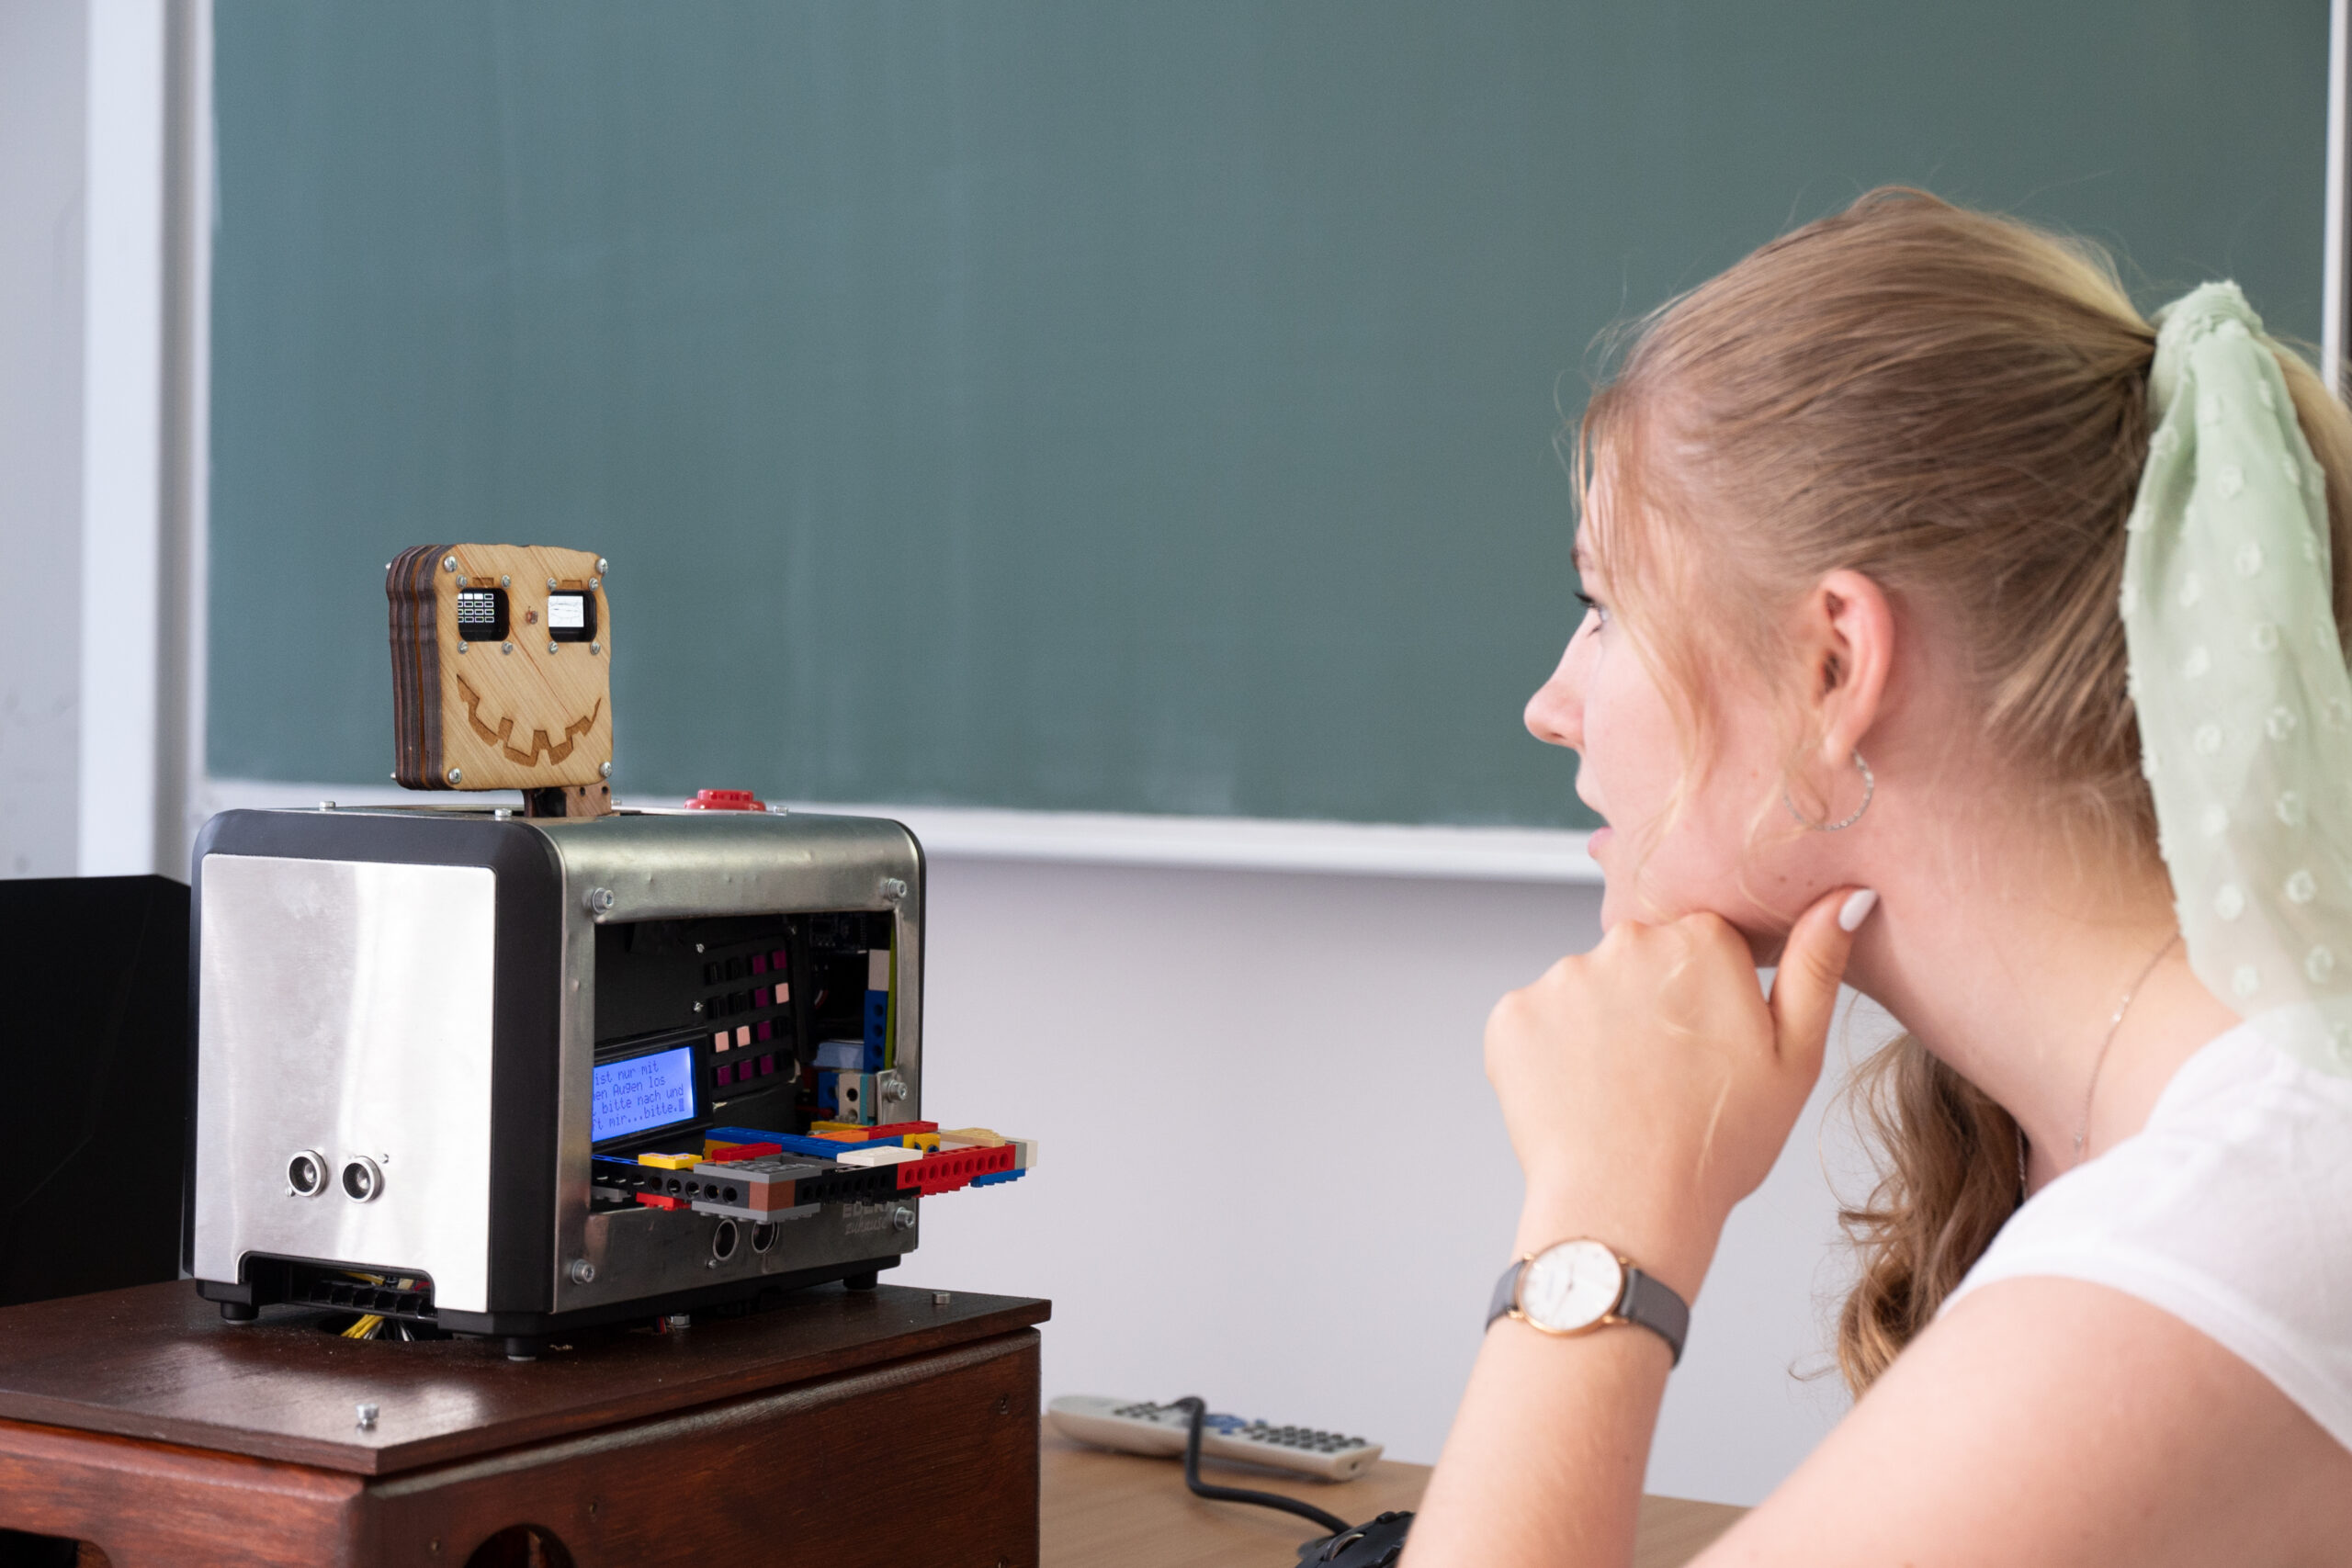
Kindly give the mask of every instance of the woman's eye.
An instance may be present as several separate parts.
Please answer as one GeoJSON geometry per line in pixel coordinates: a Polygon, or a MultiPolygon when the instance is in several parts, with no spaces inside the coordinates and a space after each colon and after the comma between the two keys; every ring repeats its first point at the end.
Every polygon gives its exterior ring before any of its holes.
{"type": "Polygon", "coordinates": [[[1575,595],[1587,610],[1596,616],[1600,623],[1606,624],[1609,619],[1609,613],[1607,607],[1589,594],[1579,590],[1575,595]]]}

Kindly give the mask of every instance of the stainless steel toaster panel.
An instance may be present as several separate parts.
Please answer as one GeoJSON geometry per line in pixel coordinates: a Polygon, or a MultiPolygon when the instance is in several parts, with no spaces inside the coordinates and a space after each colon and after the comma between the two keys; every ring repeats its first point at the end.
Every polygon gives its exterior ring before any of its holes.
{"type": "Polygon", "coordinates": [[[452,1310],[487,1310],[496,874],[487,868],[214,854],[202,863],[194,1272],[200,1278],[232,1281],[247,1252],[424,1269],[434,1278],[436,1303],[452,1310]],[[318,1196],[294,1190],[288,1163],[304,1150],[323,1156],[329,1180],[318,1196]],[[364,1201],[345,1190],[345,1171],[360,1160],[376,1162],[376,1189],[364,1201]]]}

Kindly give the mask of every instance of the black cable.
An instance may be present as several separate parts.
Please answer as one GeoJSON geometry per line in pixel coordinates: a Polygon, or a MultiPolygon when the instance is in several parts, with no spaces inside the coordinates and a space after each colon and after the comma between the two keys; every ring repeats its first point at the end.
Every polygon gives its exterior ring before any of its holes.
{"type": "Polygon", "coordinates": [[[1204,1483],[1199,1477],[1200,1452],[1205,1412],[1205,1403],[1197,1396],[1185,1396],[1172,1402],[1170,1407],[1182,1407],[1190,1415],[1184,1468],[1185,1483],[1193,1494],[1207,1499],[1248,1504],[1286,1511],[1317,1524],[1328,1533],[1337,1535],[1353,1528],[1345,1520],[1300,1500],[1272,1493],[1216,1485],[1204,1483]]]}

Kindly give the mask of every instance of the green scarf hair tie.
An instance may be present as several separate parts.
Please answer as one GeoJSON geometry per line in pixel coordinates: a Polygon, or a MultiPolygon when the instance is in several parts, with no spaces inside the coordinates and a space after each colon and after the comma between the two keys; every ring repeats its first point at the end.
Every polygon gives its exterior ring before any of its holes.
{"type": "Polygon", "coordinates": [[[2333,609],[2330,539],[2322,471],[2311,454],[2269,339],[2234,283],[2205,284],[2163,311],[2150,385],[2154,433],[2128,532],[2120,599],[2145,775],[2154,794],[2161,845],[2193,972],[2214,995],[2248,1019],[2267,1014],[2298,1056],[2334,1072],[2352,1071],[2352,687],[2333,609]]]}

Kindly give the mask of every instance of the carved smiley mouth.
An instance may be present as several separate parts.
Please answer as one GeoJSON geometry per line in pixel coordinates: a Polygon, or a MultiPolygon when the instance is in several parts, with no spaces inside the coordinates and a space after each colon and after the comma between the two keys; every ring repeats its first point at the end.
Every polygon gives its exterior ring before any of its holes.
{"type": "Polygon", "coordinates": [[[602,698],[597,698],[586,715],[566,725],[560,741],[551,741],[547,729],[534,728],[529,748],[518,748],[511,741],[515,721],[512,716],[502,718],[494,728],[481,719],[478,711],[482,698],[461,675],[456,680],[466,706],[469,725],[482,742],[499,747],[505,758],[520,764],[534,764],[544,752],[548,762],[558,765],[569,759],[579,739],[592,729],[601,711],[602,698]]]}

